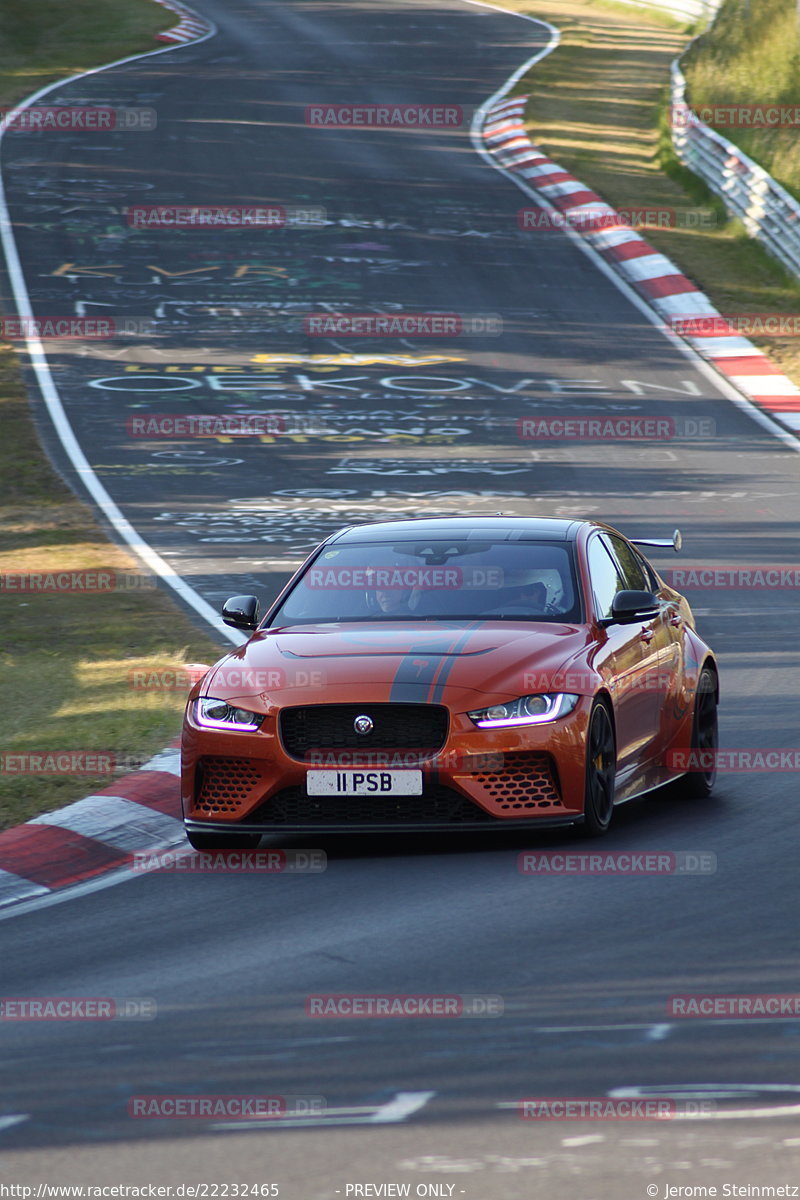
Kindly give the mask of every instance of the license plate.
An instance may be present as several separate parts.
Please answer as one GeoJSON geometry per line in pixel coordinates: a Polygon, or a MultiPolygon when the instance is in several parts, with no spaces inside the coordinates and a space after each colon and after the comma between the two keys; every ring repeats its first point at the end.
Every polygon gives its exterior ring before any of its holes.
{"type": "Polygon", "coordinates": [[[422,772],[418,770],[365,770],[308,770],[307,775],[307,792],[309,796],[349,795],[353,796],[362,795],[382,796],[397,795],[422,795],[422,772]]]}

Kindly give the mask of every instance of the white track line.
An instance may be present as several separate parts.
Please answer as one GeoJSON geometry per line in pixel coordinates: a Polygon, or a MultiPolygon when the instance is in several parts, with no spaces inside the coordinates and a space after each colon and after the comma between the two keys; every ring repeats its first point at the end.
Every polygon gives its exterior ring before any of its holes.
{"type": "MultiPolygon", "coordinates": [[[[43,398],[55,430],[72,466],[99,510],[110,523],[121,541],[128,545],[140,560],[218,633],[237,645],[246,640],[245,636],[225,625],[217,613],[145,540],[124,516],[94,472],[78,442],[67,416],[41,341],[38,337],[27,335],[25,339],[27,350],[43,398]]],[[[12,227],[2,176],[0,171],[0,236],[17,311],[21,319],[33,318],[33,311],[12,227]]],[[[20,102],[0,123],[0,144],[9,125],[23,112],[43,97],[68,84],[134,62],[186,48],[186,44],[176,44],[124,58],[47,85],[20,102]]],[[[216,35],[218,27],[209,21],[210,31],[187,45],[195,46],[216,35]]]]}
{"type": "Polygon", "coordinates": [[[16,1114],[0,1117],[0,1131],[10,1128],[30,1119],[30,1114],[16,1114]]]}
{"type": "Polygon", "coordinates": [[[237,1132],[254,1129],[261,1131],[294,1128],[357,1125],[391,1124],[405,1122],[408,1117],[421,1110],[436,1093],[432,1091],[397,1093],[392,1100],[381,1106],[358,1106],[328,1109],[320,1113],[313,1113],[305,1118],[275,1118],[271,1120],[216,1123],[211,1125],[211,1129],[220,1132],[237,1132]]]}

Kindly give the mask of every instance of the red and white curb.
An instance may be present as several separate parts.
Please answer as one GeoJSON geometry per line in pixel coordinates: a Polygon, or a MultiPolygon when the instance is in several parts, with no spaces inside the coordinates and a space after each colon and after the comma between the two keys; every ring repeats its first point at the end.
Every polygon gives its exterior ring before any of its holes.
{"type": "Polygon", "coordinates": [[[155,0],[155,2],[180,16],[179,24],[166,31],[156,34],[157,40],[185,43],[207,34],[213,30],[213,26],[201,18],[191,10],[176,0],[155,0]]]}
{"type": "Polygon", "coordinates": [[[508,172],[517,174],[542,197],[545,206],[558,212],[566,225],[587,243],[656,311],[671,332],[680,334],[694,350],[761,410],[795,434],[800,433],[800,389],[748,340],[729,327],[706,295],[665,256],[658,252],[598,195],[542,152],[530,140],[523,124],[527,96],[516,96],[493,104],[486,110],[480,131],[485,150],[508,172]]]}
{"type": "Polygon", "coordinates": [[[148,761],[140,770],[127,775],[97,793],[0,833],[0,907],[19,901],[41,897],[131,863],[135,851],[163,851],[186,841],[181,815],[179,751],[175,744],[148,761]]]}

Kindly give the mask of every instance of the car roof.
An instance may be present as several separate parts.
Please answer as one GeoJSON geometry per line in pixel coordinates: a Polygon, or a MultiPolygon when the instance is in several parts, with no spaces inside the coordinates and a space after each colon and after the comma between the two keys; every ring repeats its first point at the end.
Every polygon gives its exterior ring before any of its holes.
{"type": "Polygon", "coordinates": [[[434,518],[407,518],[392,520],[379,520],[343,529],[328,539],[328,543],[364,543],[387,540],[398,541],[416,541],[420,539],[444,540],[456,537],[462,540],[484,540],[488,538],[500,541],[574,541],[580,528],[593,522],[557,518],[519,517],[499,514],[490,516],[480,515],[451,516],[434,518]]]}

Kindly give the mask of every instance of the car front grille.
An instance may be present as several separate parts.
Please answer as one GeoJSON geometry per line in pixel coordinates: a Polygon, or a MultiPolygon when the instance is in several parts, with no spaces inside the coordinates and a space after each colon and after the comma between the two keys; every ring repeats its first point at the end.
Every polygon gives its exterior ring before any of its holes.
{"type": "Polygon", "coordinates": [[[236,758],[207,757],[199,761],[197,775],[195,809],[206,814],[236,811],[262,779],[262,773],[259,762],[236,758]]]}
{"type": "MultiPolygon", "coordinates": [[[[481,823],[488,824],[501,822],[504,814],[563,809],[553,762],[547,753],[505,753],[501,769],[476,769],[463,784],[476,799],[472,800],[423,773],[423,794],[419,796],[308,796],[303,785],[283,789],[243,818],[248,823],[282,826],[347,825],[416,825],[481,823]]],[[[199,815],[210,816],[239,813],[262,798],[270,785],[263,761],[230,757],[204,757],[198,762],[194,810],[199,815]]]]}
{"type": "Polygon", "coordinates": [[[556,782],[551,758],[547,753],[505,753],[502,772],[478,771],[474,774],[475,782],[481,786],[494,807],[507,811],[528,811],[538,809],[563,807],[556,782]]]}
{"type": "Polygon", "coordinates": [[[332,704],[285,708],[280,715],[280,736],[286,752],[293,758],[308,761],[316,751],[354,750],[367,754],[374,750],[407,750],[424,755],[435,753],[443,747],[448,734],[449,714],[444,706],[429,704],[332,704]],[[374,728],[369,734],[361,735],[355,732],[354,721],[360,715],[367,715],[374,721],[374,728]]]}
{"type": "Polygon", "coordinates": [[[393,796],[380,799],[364,796],[341,796],[309,797],[303,787],[292,787],[280,791],[247,818],[247,824],[311,826],[322,825],[373,825],[377,827],[391,825],[418,825],[482,823],[491,825],[500,823],[497,819],[453,790],[437,785],[429,785],[422,796],[393,796]]]}

